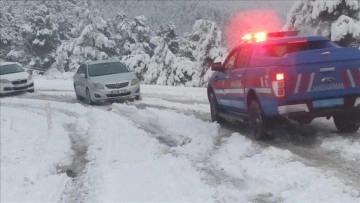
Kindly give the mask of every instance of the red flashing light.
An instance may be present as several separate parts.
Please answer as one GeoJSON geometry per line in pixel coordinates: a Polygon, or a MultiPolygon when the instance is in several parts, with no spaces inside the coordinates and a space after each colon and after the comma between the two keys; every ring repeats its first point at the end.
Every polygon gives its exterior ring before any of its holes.
{"type": "Polygon", "coordinates": [[[242,37],[242,40],[248,42],[259,42],[266,41],[267,37],[267,33],[263,32],[259,32],[257,33],[251,34],[247,34],[242,37]]]}
{"type": "Polygon", "coordinates": [[[252,35],[251,34],[247,34],[243,36],[242,39],[242,40],[247,41],[251,41],[252,39],[252,35]]]}
{"type": "Polygon", "coordinates": [[[256,33],[255,36],[254,34],[256,42],[259,42],[266,41],[267,37],[267,34],[264,32],[258,32],[260,33],[256,33]]]}

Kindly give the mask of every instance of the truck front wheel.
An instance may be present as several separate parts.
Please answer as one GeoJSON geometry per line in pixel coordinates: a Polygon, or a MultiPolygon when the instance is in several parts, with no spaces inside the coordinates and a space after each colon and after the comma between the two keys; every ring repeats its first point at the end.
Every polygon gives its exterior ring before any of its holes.
{"type": "Polygon", "coordinates": [[[358,123],[348,121],[348,116],[344,115],[336,115],[338,116],[333,116],[334,123],[336,127],[340,133],[351,133],[355,132],[360,129],[360,124],[358,123]]]}
{"type": "Polygon", "coordinates": [[[251,135],[254,139],[259,140],[264,138],[266,133],[265,132],[265,124],[266,120],[264,116],[263,112],[259,103],[257,100],[253,100],[250,102],[249,111],[249,122],[251,131],[251,135]]]}
{"type": "Polygon", "coordinates": [[[220,124],[224,123],[224,119],[219,116],[218,114],[219,108],[218,110],[218,105],[215,95],[213,91],[212,90],[209,94],[209,101],[210,105],[211,117],[212,122],[218,122],[220,124]]]}

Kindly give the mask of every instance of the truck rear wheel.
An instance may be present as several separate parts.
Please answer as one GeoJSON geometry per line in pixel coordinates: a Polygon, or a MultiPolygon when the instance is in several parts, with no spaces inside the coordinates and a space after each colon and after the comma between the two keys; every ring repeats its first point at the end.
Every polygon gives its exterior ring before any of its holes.
{"type": "Polygon", "coordinates": [[[336,115],[338,116],[333,116],[334,123],[336,127],[340,133],[351,133],[355,132],[360,129],[360,124],[358,123],[348,121],[348,116],[344,115],[336,115]]]}
{"type": "Polygon", "coordinates": [[[218,111],[219,113],[218,103],[217,103],[215,95],[213,91],[212,90],[209,94],[209,101],[210,105],[211,117],[212,122],[218,122],[220,124],[224,123],[224,119],[219,116],[218,111]]]}
{"type": "Polygon", "coordinates": [[[265,131],[265,124],[266,120],[264,116],[263,112],[259,103],[257,100],[253,100],[250,102],[249,111],[249,122],[251,131],[251,135],[254,139],[259,140],[264,138],[266,134],[265,131]]]}

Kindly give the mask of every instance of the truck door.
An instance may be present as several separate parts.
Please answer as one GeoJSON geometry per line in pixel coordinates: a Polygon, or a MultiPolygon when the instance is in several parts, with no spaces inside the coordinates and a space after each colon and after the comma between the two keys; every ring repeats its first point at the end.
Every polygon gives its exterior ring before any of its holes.
{"type": "Polygon", "coordinates": [[[228,107],[228,99],[225,94],[224,89],[224,85],[226,85],[230,79],[230,75],[229,74],[230,72],[234,67],[237,53],[239,53],[235,50],[231,52],[225,61],[223,65],[225,69],[225,71],[216,73],[215,80],[213,86],[215,93],[216,97],[218,100],[219,105],[223,107],[228,107]]]}
{"type": "Polygon", "coordinates": [[[230,79],[225,82],[224,87],[224,92],[225,96],[227,99],[227,106],[233,110],[241,112],[246,112],[245,97],[245,88],[244,79],[245,73],[248,63],[249,57],[252,52],[252,47],[250,46],[243,46],[237,50],[237,55],[234,66],[231,70],[228,71],[229,78],[230,79]]]}

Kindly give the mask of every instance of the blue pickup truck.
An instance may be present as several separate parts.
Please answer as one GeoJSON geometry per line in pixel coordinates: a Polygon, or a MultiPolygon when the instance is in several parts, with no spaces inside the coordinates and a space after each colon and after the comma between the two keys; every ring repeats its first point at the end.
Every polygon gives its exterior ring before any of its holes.
{"type": "Polygon", "coordinates": [[[360,126],[360,49],[351,47],[340,47],[326,37],[318,36],[303,37],[297,36],[295,32],[280,32],[276,33],[263,33],[249,34],[243,37],[244,43],[234,48],[223,63],[213,63],[211,68],[213,73],[208,83],[208,95],[212,120],[220,123],[229,119],[235,119],[250,123],[251,135],[256,139],[261,139],[266,135],[273,119],[280,116],[295,120],[301,123],[310,123],[314,118],[321,117],[332,118],[339,132],[356,132],[360,126]]]}

